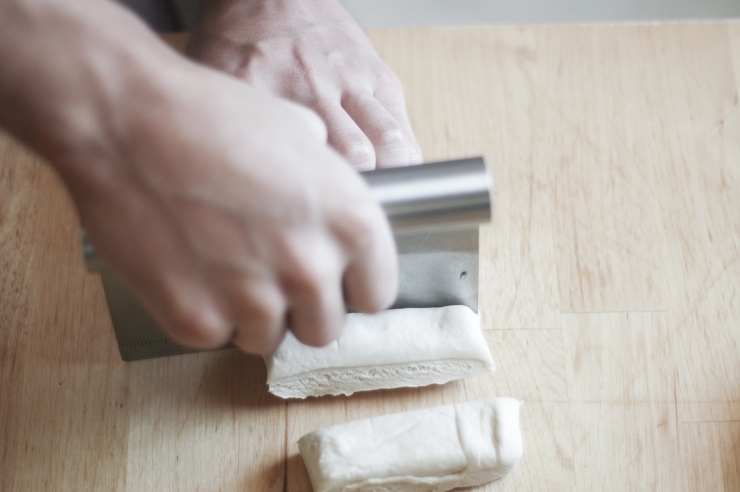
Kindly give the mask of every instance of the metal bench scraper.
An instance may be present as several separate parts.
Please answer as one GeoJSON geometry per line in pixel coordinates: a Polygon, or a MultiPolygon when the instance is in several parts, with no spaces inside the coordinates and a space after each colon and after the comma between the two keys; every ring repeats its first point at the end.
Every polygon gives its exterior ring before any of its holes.
{"type": "MultiPolygon", "coordinates": [[[[393,230],[399,257],[399,294],[392,309],[411,307],[435,307],[462,304],[478,311],[479,224],[491,221],[491,182],[483,157],[362,172],[374,196],[384,209],[393,230]]],[[[128,288],[97,256],[93,246],[82,233],[82,246],[88,270],[100,275],[122,360],[128,361],[194,352],[197,350],[179,345],[164,333],[128,288]]]]}

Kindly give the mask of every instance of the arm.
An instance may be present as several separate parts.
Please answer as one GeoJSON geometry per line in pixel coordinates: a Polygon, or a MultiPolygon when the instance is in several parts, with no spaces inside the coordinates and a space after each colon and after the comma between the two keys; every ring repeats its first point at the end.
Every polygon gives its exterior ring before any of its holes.
{"type": "Polygon", "coordinates": [[[180,342],[199,347],[215,347],[231,339],[246,351],[263,354],[275,349],[288,325],[303,342],[320,346],[339,336],[346,302],[362,311],[379,311],[395,297],[396,273],[393,241],[383,215],[359,177],[324,144],[325,128],[308,110],[259,92],[228,77],[189,62],[166,47],[134,17],[111,2],[87,0],[4,0],[0,5],[0,125],[38,152],[57,170],[70,191],[82,221],[102,257],[128,283],[166,330],[180,342]]]}
{"type": "Polygon", "coordinates": [[[209,65],[241,78],[252,85],[304,105],[319,114],[327,126],[330,145],[358,168],[369,169],[421,162],[421,152],[408,120],[402,87],[396,75],[378,56],[368,38],[338,0],[204,0],[200,18],[191,38],[188,50],[193,57],[209,65]]]}

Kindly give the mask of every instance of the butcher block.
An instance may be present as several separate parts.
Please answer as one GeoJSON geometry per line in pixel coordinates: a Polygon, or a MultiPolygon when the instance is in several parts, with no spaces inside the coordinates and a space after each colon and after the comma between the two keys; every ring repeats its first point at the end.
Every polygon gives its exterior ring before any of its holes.
{"type": "Polygon", "coordinates": [[[7,136],[0,136],[0,490],[172,490],[311,491],[311,484],[295,443],[304,434],[320,427],[381,414],[501,396],[520,398],[524,456],[510,475],[475,491],[739,491],[740,483],[740,21],[667,24],[440,28],[372,30],[369,34],[381,56],[395,69],[405,88],[410,117],[427,161],[484,155],[497,189],[493,221],[481,230],[479,302],[482,328],[498,369],[491,374],[441,386],[285,401],[268,394],[263,359],[229,349],[133,362],[121,361],[99,277],[86,272],[79,245],[79,223],[67,191],[48,165],[7,136]]]}

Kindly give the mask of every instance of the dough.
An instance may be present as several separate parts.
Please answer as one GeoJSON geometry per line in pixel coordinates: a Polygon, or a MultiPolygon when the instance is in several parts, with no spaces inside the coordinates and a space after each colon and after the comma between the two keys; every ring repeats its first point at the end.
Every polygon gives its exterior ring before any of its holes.
{"type": "Polygon", "coordinates": [[[342,335],[339,339],[326,347],[318,348],[303,345],[289,332],[277,350],[265,359],[268,372],[267,380],[270,392],[283,398],[304,398],[308,396],[335,395],[387,388],[412,387],[446,383],[452,380],[474,376],[494,370],[494,363],[480,328],[478,315],[465,306],[448,306],[440,308],[416,308],[389,310],[373,315],[354,313],[348,314],[342,335]]]}
{"type": "Polygon", "coordinates": [[[510,398],[499,398],[488,400],[419,410],[359,420],[317,430],[305,435],[298,441],[299,449],[308,470],[315,492],[364,491],[446,491],[454,488],[476,486],[502,477],[513,469],[522,455],[522,441],[519,423],[520,401],[510,398]]]}

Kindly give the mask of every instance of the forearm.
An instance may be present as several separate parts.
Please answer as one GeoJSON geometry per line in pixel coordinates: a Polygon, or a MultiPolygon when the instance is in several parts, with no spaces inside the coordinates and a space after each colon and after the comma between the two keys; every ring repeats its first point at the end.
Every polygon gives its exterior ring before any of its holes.
{"type": "Polygon", "coordinates": [[[136,18],[112,2],[89,0],[4,0],[0,7],[0,125],[48,160],[66,178],[81,171],[79,167],[105,158],[105,154],[125,145],[126,139],[131,138],[131,115],[139,114],[135,106],[145,107],[156,95],[163,64],[175,63],[176,57],[136,18]]]}

